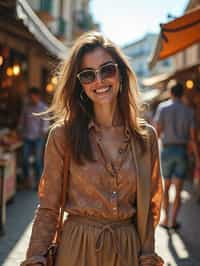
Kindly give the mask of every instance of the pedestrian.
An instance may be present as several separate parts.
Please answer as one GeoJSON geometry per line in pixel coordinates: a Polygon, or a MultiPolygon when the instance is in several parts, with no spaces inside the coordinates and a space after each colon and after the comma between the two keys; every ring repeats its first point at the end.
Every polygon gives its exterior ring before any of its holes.
{"type": "Polygon", "coordinates": [[[137,92],[136,79],[125,57],[117,46],[99,32],[89,32],[81,36],[74,44],[68,58],[62,66],[57,89],[51,106],[49,110],[53,115],[55,123],[50,132],[45,149],[44,169],[39,187],[40,205],[37,211],[26,259],[22,265],[45,265],[45,254],[54,236],[59,211],[63,171],[69,171],[65,210],[68,214],[62,229],[62,235],[58,250],[56,262],[56,266],[94,266],[101,265],[112,266],[163,265],[162,259],[154,252],[154,233],[155,227],[159,220],[162,189],[157,141],[156,133],[152,126],[144,123],[138,116],[137,92]],[[65,156],[69,156],[69,166],[65,168],[63,161],[65,156]]]}
{"type": "Polygon", "coordinates": [[[183,103],[182,99],[184,92],[184,88],[181,83],[179,83],[175,80],[171,80],[168,85],[171,95],[170,99],[160,104],[157,109],[154,119],[158,134],[161,140],[162,147],[161,156],[162,173],[164,178],[164,200],[163,202],[164,218],[160,225],[166,229],[172,228],[173,229],[179,229],[181,224],[177,220],[178,213],[181,206],[181,193],[184,181],[187,175],[187,165],[188,161],[187,154],[187,149],[189,142],[191,142],[197,165],[199,165],[199,158],[195,136],[195,125],[193,115],[193,110],[191,109],[183,103]],[[169,215],[169,190],[172,184],[174,184],[176,193],[172,206],[171,221],[169,215]]]}
{"type": "Polygon", "coordinates": [[[35,186],[36,188],[40,178],[42,172],[43,150],[45,142],[45,137],[48,131],[49,121],[40,116],[38,116],[35,114],[43,112],[47,110],[47,106],[41,99],[41,92],[39,88],[35,87],[31,87],[28,91],[28,98],[24,105],[20,118],[18,128],[18,132],[23,142],[23,157],[22,161],[23,167],[23,177],[25,185],[29,187],[35,186]],[[31,178],[30,167],[30,158],[32,154],[34,157],[34,163],[33,165],[35,177],[33,181],[31,178]]]}

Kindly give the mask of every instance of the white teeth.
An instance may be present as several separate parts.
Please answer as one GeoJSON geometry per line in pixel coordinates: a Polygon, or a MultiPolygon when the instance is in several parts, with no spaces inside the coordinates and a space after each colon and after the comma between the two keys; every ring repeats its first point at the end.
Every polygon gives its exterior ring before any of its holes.
{"type": "Polygon", "coordinates": [[[95,92],[98,93],[102,93],[106,92],[111,88],[107,87],[106,88],[96,89],[95,92]]]}

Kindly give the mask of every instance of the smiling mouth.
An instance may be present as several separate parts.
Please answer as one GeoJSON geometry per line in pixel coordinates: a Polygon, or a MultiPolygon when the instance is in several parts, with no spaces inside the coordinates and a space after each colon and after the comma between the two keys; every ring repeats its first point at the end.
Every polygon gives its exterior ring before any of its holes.
{"type": "Polygon", "coordinates": [[[111,90],[111,86],[108,86],[103,88],[97,89],[96,89],[93,91],[97,94],[103,94],[109,92],[111,90]]]}

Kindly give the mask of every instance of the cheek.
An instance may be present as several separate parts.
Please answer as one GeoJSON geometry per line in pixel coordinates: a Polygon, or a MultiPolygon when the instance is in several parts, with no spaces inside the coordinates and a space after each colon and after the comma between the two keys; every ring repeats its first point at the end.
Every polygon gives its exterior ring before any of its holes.
{"type": "Polygon", "coordinates": [[[85,93],[89,98],[90,94],[91,96],[92,90],[91,86],[87,85],[86,85],[82,86],[82,87],[85,93]]]}

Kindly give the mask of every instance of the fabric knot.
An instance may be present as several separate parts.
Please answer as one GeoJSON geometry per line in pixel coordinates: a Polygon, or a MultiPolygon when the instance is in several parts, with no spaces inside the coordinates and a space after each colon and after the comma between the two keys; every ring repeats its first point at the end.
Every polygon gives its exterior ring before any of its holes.
{"type": "Polygon", "coordinates": [[[106,230],[110,232],[112,237],[112,239],[113,245],[116,241],[116,237],[113,229],[111,226],[112,225],[104,225],[101,229],[97,236],[96,243],[96,250],[97,252],[101,250],[103,246],[104,236],[104,234],[106,230]]]}
{"type": "Polygon", "coordinates": [[[103,247],[104,239],[104,235],[106,231],[110,232],[111,233],[112,241],[115,253],[119,256],[124,266],[125,264],[126,266],[125,259],[126,258],[123,258],[121,253],[120,250],[118,238],[117,239],[116,233],[112,225],[104,225],[101,229],[97,236],[96,243],[96,250],[97,252],[101,251],[102,247],[103,247]]]}

